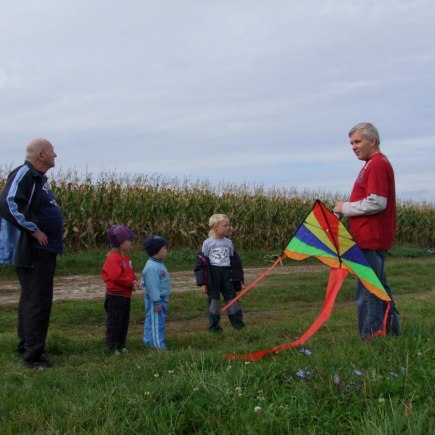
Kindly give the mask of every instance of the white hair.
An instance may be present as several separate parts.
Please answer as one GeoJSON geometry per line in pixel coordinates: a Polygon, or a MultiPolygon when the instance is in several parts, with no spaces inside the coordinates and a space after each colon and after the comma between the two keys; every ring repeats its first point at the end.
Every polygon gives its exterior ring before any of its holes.
{"type": "Polygon", "coordinates": [[[353,135],[356,131],[361,131],[362,134],[365,139],[370,140],[375,139],[378,146],[380,145],[380,138],[379,133],[375,126],[372,124],[367,122],[363,122],[356,125],[349,131],[349,137],[353,135]]]}

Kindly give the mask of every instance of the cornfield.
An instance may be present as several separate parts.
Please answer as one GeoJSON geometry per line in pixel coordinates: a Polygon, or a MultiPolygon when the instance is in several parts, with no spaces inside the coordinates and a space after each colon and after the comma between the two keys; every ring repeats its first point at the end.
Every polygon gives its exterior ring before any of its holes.
{"type": "MultiPolygon", "coordinates": [[[[239,186],[228,184],[212,186],[207,182],[172,179],[166,179],[158,176],[101,174],[95,179],[89,174],[82,178],[73,172],[55,174],[51,182],[51,187],[65,215],[65,242],[68,250],[80,250],[107,247],[106,229],[113,224],[122,224],[130,227],[141,239],[150,234],[159,234],[170,240],[173,247],[199,249],[208,232],[208,218],[215,213],[224,213],[230,217],[232,228],[231,237],[237,249],[282,250],[311,208],[315,199],[318,198],[331,208],[337,199],[332,193],[297,192],[293,189],[265,189],[261,187],[239,186]]],[[[435,246],[435,206],[431,204],[398,203],[398,225],[396,245],[413,245],[426,248],[435,246]]],[[[5,182],[5,174],[0,173],[0,190],[5,182]]]]}

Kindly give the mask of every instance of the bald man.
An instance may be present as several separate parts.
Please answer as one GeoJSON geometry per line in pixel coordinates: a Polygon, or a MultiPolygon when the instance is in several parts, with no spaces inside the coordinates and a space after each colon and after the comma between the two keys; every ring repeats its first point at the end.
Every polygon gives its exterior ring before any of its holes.
{"type": "Polygon", "coordinates": [[[52,366],[46,358],[45,345],[51,311],[53,295],[53,281],[57,254],[63,253],[63,226],[64,218],[47,181],[46,172],[55,165],[56,154],[52,145],[47,139],[34,139],[26,145],[26,161],[9,174],[5,187],[0,193],[0,215],[19,230],[20,235],[15,256],[15,264],[21,288],[21,292],[18,310],[18,332],[19,338],[18,351],[29,368],[47,368],[52,366]]]}

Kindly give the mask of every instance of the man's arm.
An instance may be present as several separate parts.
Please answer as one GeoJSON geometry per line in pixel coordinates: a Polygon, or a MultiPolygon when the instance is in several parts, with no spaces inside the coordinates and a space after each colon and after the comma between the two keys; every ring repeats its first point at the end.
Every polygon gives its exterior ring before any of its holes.
{"type": "Polygon", "coordinates": [[[27,166],[22,166],[8,180],[6,185],[0,196],[0,211],[2,216],[21,231],[34,233],[38,230],[37,225],[26,217],[26,213],[28,210],[35,188],[35,184],[27,166]]]}
{"type": "Polygon", "coordinates": [[[28,167],[24,165],[15,172],[7,182],[0,196],[0,215],[2,216],[21,231],[30,233],[38,242],[42,246],[47,245],[48,241],[46,234],[39,229],[35,223],[26,217],[34,192],[35,184],[34,180],[29,171],[28,167]]]}
{"type": "Polygon", "coordinates": [[[374,194],[371,194],[362,200],[353,202],[345,202],[341,201],[336,203],[333,212],[346,216],[351,216],[370,215],[378,213],[386,209],[387,205],[387,198],[385,197],[374,194]]]}

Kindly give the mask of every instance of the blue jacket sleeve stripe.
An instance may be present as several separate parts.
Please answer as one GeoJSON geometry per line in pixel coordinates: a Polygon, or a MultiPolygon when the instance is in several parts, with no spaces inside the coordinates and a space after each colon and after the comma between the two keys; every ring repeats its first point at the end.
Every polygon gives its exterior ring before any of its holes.
{"type": "MultiPolygon", "coordinates": [[[[24,166],[20,168],[12,182],[6,199],[8,208],[11,215],[16,221],[20,226],[31,232],[36,231],[37,227],[33,222],[27,221],[24,215],[19,211],[17,203],[15,201],[15,197],[19,188],[19,184],[29,170],[28,166],[24,166]]],[[[35,188],[34,184],[32,190],[28,204],[30,204],[35,188]]]]}

